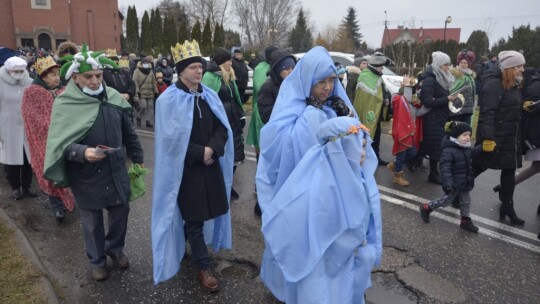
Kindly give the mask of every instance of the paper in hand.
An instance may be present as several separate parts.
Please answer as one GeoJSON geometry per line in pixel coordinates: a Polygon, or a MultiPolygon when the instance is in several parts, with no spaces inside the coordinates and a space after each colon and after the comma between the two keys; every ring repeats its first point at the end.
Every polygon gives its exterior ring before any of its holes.
{"type": "Polygon", "coordinates": [[[115,152],[121,148],[114,148],[103,145],[97,145],[95,151],[96,155],[100,155],[100,156],[114,153],[115,152]]]}

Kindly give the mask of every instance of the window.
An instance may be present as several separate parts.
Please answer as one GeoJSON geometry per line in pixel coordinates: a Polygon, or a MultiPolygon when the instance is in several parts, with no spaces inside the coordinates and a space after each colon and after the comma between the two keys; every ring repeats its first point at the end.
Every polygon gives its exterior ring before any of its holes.
{"type": "Polygon", "coordinates": [[[51,0],[31,0],[31,8],[36,9],[51,9],[51,0]]]}
{"type": "Polygon", "coordinates": [[[47,0],[35,0],[35,4],[37,5],[46,6],[47,4],[47,0]]]}

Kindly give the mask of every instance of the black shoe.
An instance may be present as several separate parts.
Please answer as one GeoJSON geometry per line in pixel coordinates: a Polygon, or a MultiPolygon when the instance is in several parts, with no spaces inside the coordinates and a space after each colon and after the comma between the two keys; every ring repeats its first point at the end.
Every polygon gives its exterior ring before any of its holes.
{"type": "Polygon", "coordinates": [[[438,171],[431,171],[428,177],[428,181],[432,183],[434,183],[440,185],[442,184],[440,174],[438,171]]]}
{"type": "Polygon", "coordinates": [[[146,123],[146,127],[151,128],[155,126],[151,123],[147,121],[146,123]]]}
{"type": "Polygon", "coordinates": [[[24,197],[23,196],[21,192],[20,189],[13,189],[12,192],[12,198],[15,200],[20,200],[24,197]]]}
{"type": "Polygon", "coordinates": [[[422,219],[425,223],[429,223],[429,218],[430,214],[433,210],[429,208],[428,204],[426,203],[419,205],[420,214],[422,219]]]}
{"type": "Polygon", "coordinates": [[[540,203],[537,209],[537,215],[540,215],[540,203]]]}
{"type": "Polygon", "coordinates": [[[259,217],[263,216],[262,215],[262,210],[261,210],[259,205],[258,202],[256,202],[254,208],[254,214],[259,217]]]}
{"type": "Polygon", "coordinates": [[[501,188],[501,187],[502,186],[498,185],[494,187],[493,190],[495,192],[499,192],[501,188]]]}
{"type": "Polygon", "coordinates": [[[66,216],[65,214],[65,210],[61,209],[63,210],[57,210],[54,212],[54,216],[57,221],[59,222],[63,222],[65,220],[66,216]]]}
{"type": "Polygon", "coordinates": [[[129,261],[128,257],[124,254],[123,253],[117,254],[110,252],[106,252],[106,256],[107,254],[112,260],[115,265],[121,269],[124,269],[129,268],[129,261]]]}
{"type": "Polygon", "coordinates": [[[141,119],[140,118],[136,118],[136,125],[139,127],[141,127],[141,119]]]}
{"type": "Polygon", "coordinates": [[[471,218],[466,218],[464,217],[461,219],[460,228],[471,232],[476,233],[478,232],[479,228],[473,224],[471,218]]]}
{"type": "Polygon", "coordinates": [[[30,190],[32,189],[25,187],[24,186],[22,192],[23,196],[30,197],[37,197],[37,193],[30,190]]]}
{"type": "Polygon", "coordinates": [[[381,166],[386,166],[390,163],[379,158],[378,161],[378,165],[381,166]]]}
{"type": "Polygon", "coordinates": [[[503,202],[500,208],[500,220],[502,221],[504,220],[506,216],[508,216],[512,224],[519,225],[524,225],[525,221],[519,218],[515,212],[513,205],[514,205],[512,201],[508,202],[503,202]]]}
{"type": "Polygon", "coordinates": [[[239,195],[235,190],[234,188],[231,188],[231,199],[239,199],[239,195]]]}

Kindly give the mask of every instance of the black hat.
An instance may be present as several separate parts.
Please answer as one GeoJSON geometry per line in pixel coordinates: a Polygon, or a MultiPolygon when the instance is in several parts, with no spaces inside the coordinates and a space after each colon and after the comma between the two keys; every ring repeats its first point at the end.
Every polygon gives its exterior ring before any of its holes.
{"type": "Polygon", "coordinates": [[[459,136],[465,132],[472,132],[472,129],[470,125],[464,122],[454,121],[450,123],[450,136],[457,139],[459,136]]]}
{"type": "Polygon", "coordinates": [[[272,61],[272,53],[276,50],[278,50],[278,48],[274,46],[268,46],[265,50],[265,60],[269,63],[273,62],[272,61]]]}
{"type": "Polygon", "coordinates": [[[233,52],[234,53],[243,53],[241,49],[239,48],[235,48],[233,52]]]}
{"type": "Polygon", "coordinates": [[[213,53],[212,58],[216,63],[218,65],[220,65],[232,59],[232,54],[228,51],[226,49],[219,47],[221,48],[216,48],[213,53]]]}

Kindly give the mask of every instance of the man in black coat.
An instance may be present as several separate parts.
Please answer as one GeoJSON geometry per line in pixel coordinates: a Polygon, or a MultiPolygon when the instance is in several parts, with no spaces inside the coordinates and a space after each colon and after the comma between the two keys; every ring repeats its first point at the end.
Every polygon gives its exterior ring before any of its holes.
{"type": "Polygon", "coordinates": [[[249,78],[248,71],[246,64],[243,59],[243,54],[240,48],[235,48],[232,60],[233,66],[232,66],[235,73],[236,79],[235,81],[237,86],[241,101],[244,104],[247,100],[245,94],[246,89],[249,78]]]}

